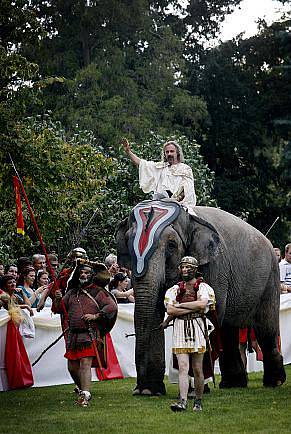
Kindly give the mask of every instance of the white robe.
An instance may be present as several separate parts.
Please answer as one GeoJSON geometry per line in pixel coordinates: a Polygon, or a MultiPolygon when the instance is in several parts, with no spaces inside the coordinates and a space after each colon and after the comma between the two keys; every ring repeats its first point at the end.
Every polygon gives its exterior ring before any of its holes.
{"type": "MultiPolygon", "coordinates": [[[[184,325],[184,320],[177,317],[174,322],[173,339],[172,349],[173,353],[204,353],[206,350],[206,344],[204,324],[202,318],[193,319],[190,325],[191,330],[194,340],[190,340],[186,339],[184,325]]],[[[215,296],[214,291],[206,282],[201,282],[197,294],[197,298],[200,300],[206,300],[207,304],[203,313],[207,313],[211,305],[215,304],[215,296]]],[[[170,305],[174,306],[178,303],[176,299],[179,291],[179,285],[175,285],[168,289],[165,295],[164,303],[166,308],[170,305]]],[[[206,325],[209,335],[214,329],[213,325],[206,317],[206,325]]]]}
{"type": "Polygon", "coordinates": [[[190,214],[195,214],[194,208],[196,204],[196,196],[194,186],[194,179],[192,169],[187,165],[183,163],[180,163],[169,166],[168,163],[148,161],[141,159],[139,166],[139,180],[140,188],[146,193],[152,192],[159,193],[166,190],[170,190],[174,196],[184,189],[184,198],[180,203],[186,208],[190,214]]]}

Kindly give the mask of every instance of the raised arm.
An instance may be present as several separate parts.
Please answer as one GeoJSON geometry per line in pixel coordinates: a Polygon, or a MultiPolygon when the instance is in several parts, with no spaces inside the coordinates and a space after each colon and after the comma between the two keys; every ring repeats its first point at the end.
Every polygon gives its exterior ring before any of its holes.
{"type": "Polygon", "coordinates": [[[125,153],[127,154],[133,163],[137,166],[139,166],[140,162],[140,158],[135,154],[131,151],[130,145],[127,139],[126,138],[122,138],[121,142],[124,148],[125,153]]]}

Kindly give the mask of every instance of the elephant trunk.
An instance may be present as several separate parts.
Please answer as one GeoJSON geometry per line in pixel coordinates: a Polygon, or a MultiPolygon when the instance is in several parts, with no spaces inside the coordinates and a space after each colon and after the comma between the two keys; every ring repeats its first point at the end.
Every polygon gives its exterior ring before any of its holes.
{"type": "Polygon", "coordinates": [[[163,380],[165,369],[164,340],[164,332],[158,327],[163,319],[164,312],[162,312],[161,305],[162,302],[160,292],[163,286],[165,273],[163,264],[156,258],[152,258],[148,271],[145,277],[136,279],[134,283],[135,297],[135,321],[136,341],[135,358],[137,373],[137,385],[140,390],[146,389],[150,389],[152,393],[164,392],[163,380]]]}

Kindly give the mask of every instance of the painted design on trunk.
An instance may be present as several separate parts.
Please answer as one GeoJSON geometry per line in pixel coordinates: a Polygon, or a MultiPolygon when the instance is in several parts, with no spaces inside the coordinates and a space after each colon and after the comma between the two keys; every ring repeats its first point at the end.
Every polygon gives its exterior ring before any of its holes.
{"type": "Polygon", "coordinates": [[[140,203],[133,209],[132,216],[135,230],[129,240],[129,245],[133,259],[133,272],[135,276],[140,277],[146,273],[148,261],[155,249],[156,244],[163,230],[176,219],[180,212],[180,206],[177,202],[157,201],[145,201],[140,203]]]}

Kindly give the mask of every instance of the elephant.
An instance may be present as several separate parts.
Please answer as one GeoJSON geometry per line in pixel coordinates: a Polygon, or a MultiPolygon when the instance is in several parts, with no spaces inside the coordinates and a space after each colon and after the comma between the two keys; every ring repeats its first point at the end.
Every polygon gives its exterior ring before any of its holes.
{"type": "Polygon", "coordinates": [[[223,350],[219,359],[221,375],[220,388],[247,387],[247,375],[239,351],[239,328],[254,327],[257,339],[263,353],[263,385],[273,387],[283,384],[286,378],[282,357],[278,349],[280,297],[280,287],[278,265],[271,243],[262,233],[243,220],[225,211],[214,207],[195,206],[196,215],[191,215],[176,201],[167,199],[155,200],[146,200],[137,205],[126,219],[119,223],[116,233],[118,264],[132,270],[132,279],[135,296],[135,308],[134,321],[136,337],[135,359],[137,374],[136,394],[160,395],[166,393],[164,382],[165,366],[164,333],[159,326],[164,318],[165,312],[163,303],[165,291],[179,281],[178,263],[184,255],[192,255],[199,261],[199,269],[205,280],[215,291],[218,320],[223,350]]]}

